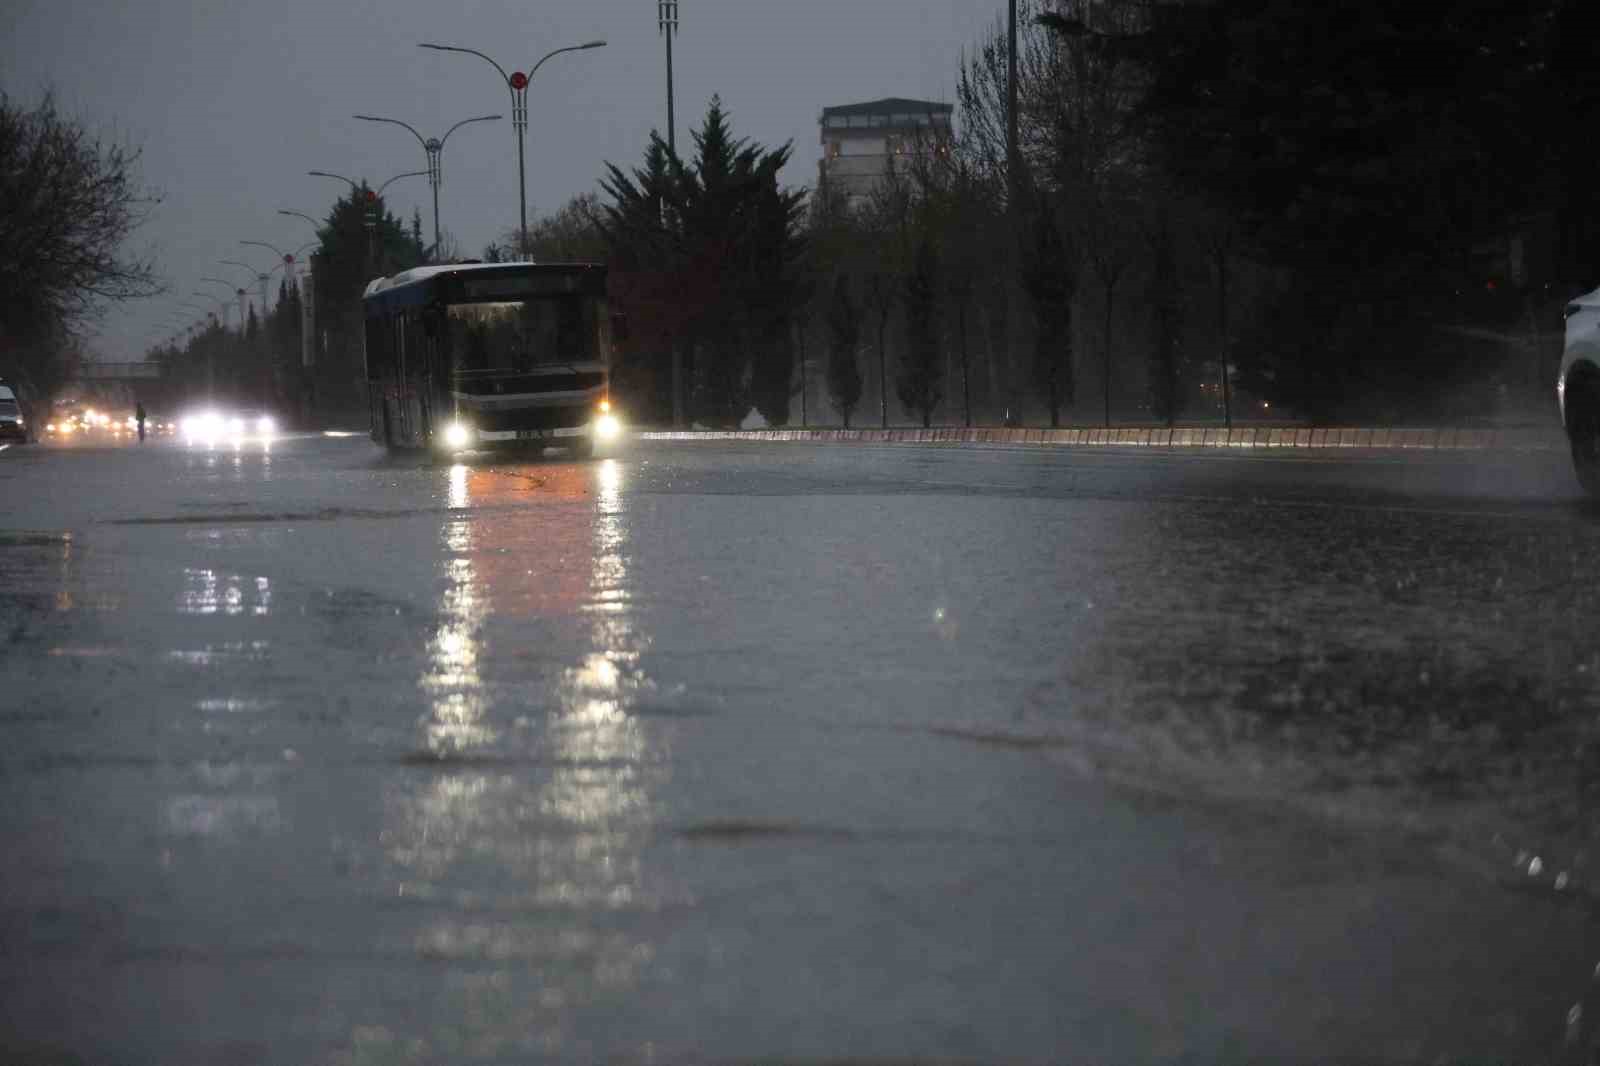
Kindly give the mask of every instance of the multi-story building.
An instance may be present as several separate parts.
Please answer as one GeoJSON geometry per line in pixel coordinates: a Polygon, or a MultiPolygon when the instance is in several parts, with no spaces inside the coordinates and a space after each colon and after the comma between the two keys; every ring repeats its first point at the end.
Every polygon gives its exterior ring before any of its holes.
{"type": "Polygon", "coordinates": [[[914,153],[937,151],[948,145],[953,135],[950,104],[899,98],[888,98],[876,101],[824,108],[820,120],[822,155],[819,165],[819,188],[840,193],[853,205],[864,203],[887,172],[891,159],[907,162],[914,153]]]}

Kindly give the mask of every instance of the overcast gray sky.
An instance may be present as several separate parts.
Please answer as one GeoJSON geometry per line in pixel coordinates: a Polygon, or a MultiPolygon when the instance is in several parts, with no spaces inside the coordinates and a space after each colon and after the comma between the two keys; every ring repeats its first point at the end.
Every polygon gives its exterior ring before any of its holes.
{"type": "MultiPolygon", "coordinates": [[[[462,127],[444,147],[441,223],[470,255],[517,222],[517,176],[508,93],[490,66],[475,58],[419,50],[420,40],[462,45],[489,53],[507,69],[525,69],[550,49],[604,37],[608,48],[554,57],[529,90],[528,193],[530,219],[597,185],[605,160],[635,166],[652,127],[665,131],[664,57],[653,0],[269,0],[11,0],[0,4],[0,87],[25,104],[52,87],[66,111],[144,148],[144,178],[166,197],[137,240],[150,246],[173,289],[170,296],[109,311],[91,347],[96,359],[139,359],[153,330],[207,275],[230,276],[222,257],[271,266],[271,253],[237,244],[242,238],[295,247],[314,238],[309,223],[275,213],[284,207],[322,218],[344,186],[305,173],[315,168],[377,182],[424,165],[423,150],[404,129],[353,120],[355,112],[398,117],[432,137],[468,115],[504,113],[504,120],[462,127]]],[[[680,152],[714,92],[721,94],[737,134],[772,146],[795,141],[785,184],[812,185],[819,153],[817,119],[822,107],[890,96],[953,101],[959,58],[1005,10],[1004,0],[681,0],[682,31],[674,47],[680,152]]],[[[397,181],[386,196],[392,210],[407,217],[418,206],[431,233],[431,201],[425,177],[397,181]]]]}

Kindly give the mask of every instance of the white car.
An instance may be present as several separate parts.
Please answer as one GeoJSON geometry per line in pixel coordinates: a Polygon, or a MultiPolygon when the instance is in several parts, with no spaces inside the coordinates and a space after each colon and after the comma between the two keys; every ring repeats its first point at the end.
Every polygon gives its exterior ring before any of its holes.
{"type": "Polygon", "coordinates": [[[29,437],[25,420],[22,414],[17,396],[9,386],[0,385],[0,439],[20,443],[28,443],[29,437]]]}
{"type": "Polygon", "coordinates": [[[1565,344],[1558,384],[1558,398],[1578,480],[1590,495],[1600,497],[1600,288],[1573,299],[1566,307],[1565,344]]]}
{"type": "Polygon", "coordinates": [[[275,418],[265,411],[250,409],[233,411],[208,409],[185,416],[179,424],[185,443],[212,446],[219,444],[270,443],[278,432],[275,418]]]}

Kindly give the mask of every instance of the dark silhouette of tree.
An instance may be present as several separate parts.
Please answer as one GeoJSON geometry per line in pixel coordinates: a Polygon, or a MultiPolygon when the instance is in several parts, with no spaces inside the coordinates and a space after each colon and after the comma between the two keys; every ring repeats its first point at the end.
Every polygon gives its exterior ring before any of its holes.
{"type": "Polygon", "coordinates": [[[1150,254],[1146,304],[1150,315],[1151,341],[1148,359],[1147,388],[1149,406],[1153,417],[1170,426],[1174,424],[1181,407],[1179,387],[1182,337],[1182,300],[1173,220],[1168,212],[1159,208],[1144,230],[1145,242],[1150,254]]]}
{"type": "Polygon", "coordinates": [[[857,355],[860,341],[860,312],[852,296],[848,275],[841,274],[836,277],[826,313],[828,340],[827,386],[830,398],[840,412],[844,426],[849,429],[852,415],[861,400],[863,383],[857,355]]]}
{"type": "MultiPolygon", "coordinates": [[[[1443,379],[1470,363],[1468,337],[1507,330],[1528,305],[1504,295],[1515,286],[1533,297],[1574,267],[1561,252],[1523,262],[1519,281],[1494,250],[1556,218],[1565,234],[1600,227],[1600,199],[1594,187],[1562,188],[1568,177],[1600,172],[1588,143],[1569,134],[1600,99],[1591,57],[1573,62],[1573,41],[1594,38],[1594,5],[1558,0],[1490,6],[1468,0],[1398,7],[1375,0],[1325,6],[1218,0],[1212,3],[1155,5],[1149,32],[1105,43],[1147,70],[1150,90],[1144,110],[1158,163],[1175,184],[1198,195],[1208,208],[1238,222],[1241,240],[1232,258],[1254,261],[1277,275],[1273,294],[1240,334],[1235,357],[1245,382],[1322,420],[1359,415],[1400,399],[1444,392],[1443,379]]],[[[1547,302],[1559,314],[1559,293],[1547,302]]]]}
{"type": "Polygon", "coordinates": [[[319,338],[315,391],[319,407],[353,410],[365,407],[362,295],[372,279],[404,270],[421,263],[414,240],[401,221],[387,211],[381,198],[368,204],[365,187],[334,203],[318,235],[321,244],[316,253],[315,298],[319,334],[327,339],[324,349],[319,338]],[[369,208],[373,226],[368,228],[369,208]]]}
{"type": "Polygon", "coordinates": [[[139,180],[140,151],[125,144],[101,139],[59,112],[50,94],[30,109],[0,92],[0,373],[41,399],[56,388],[65,375],[65,361],[76,329],[110,305],[153,295],[163,290],[150,260],[128,250],[129,240],[158,200],[139,180]]]}
{"type": "Polygon", "coordinates": [[[617,296],[623,307],[653,321],[656,335],[670,342],[673,371],[658,376],[692,381],[693,417],[715,425],[736,425],[753,401],[774,424],[786,422],[792,361],[788,316],[799,296],[798,262],[803,246],[799,225],[803,195],[778,189],[777,174],[790,156],[789,144],[772,151],[733,136],[719,98],[713,98],[701,128],[695,132],[696,158],[686,167],[654,136],[643,167],[629,176],[612,164],[601,186],[612,202],[604,206],[600,225],[620,275],[617,296]]]}
{"type": "Polygon", "coordinates": [[[1034,375],[1044,392],[1052,429],[1061,426],[1061,410],[1075,400],[1075,382],[1072,345],[1072,311],[1077,279],[1076,264],[1063,237],[1057,215],[1047,196],[1033,197],[1033,215],[1029,227],[1031,239],[1024,249],[1020,282],[1029,302],[1034,320],[1034,375]]]}
{"type": "Polygon", "coordinates": [[[581,193],[571,199],[554,213],[537,216],[528,228],[527,243],[523,244],[520,227],[507,228],[498,244],[498,248],[514,250],[536,261],[551,262],[596,262],[605,260],[608,253],[606,237],[599,222],[602,212],[598,196],[593,193],[581,193]]]}
{"type": "Polygon", "coordinates": [[[924,427],[930,426],[933,412],[943,399],[940,369],[940,313],[938,261],[932,234],[924,232],[918,241],[913,254],[911,268],[905,279],[904,303],[906,314],[907,345],[897,368],[897,392],[903,408],[918,414],[924,427]]]}

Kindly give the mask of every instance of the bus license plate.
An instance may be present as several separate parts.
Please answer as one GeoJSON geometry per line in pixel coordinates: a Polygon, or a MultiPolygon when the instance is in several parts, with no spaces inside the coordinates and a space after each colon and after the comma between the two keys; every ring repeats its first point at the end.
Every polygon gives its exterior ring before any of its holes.
{"type": "Polygon", "coordinates": [[[545,431],[536,429],[529,430],[519,430],[516,435],[516,439],[521,440],[540,440],[544,439],[546,435],[545,431]]]}

